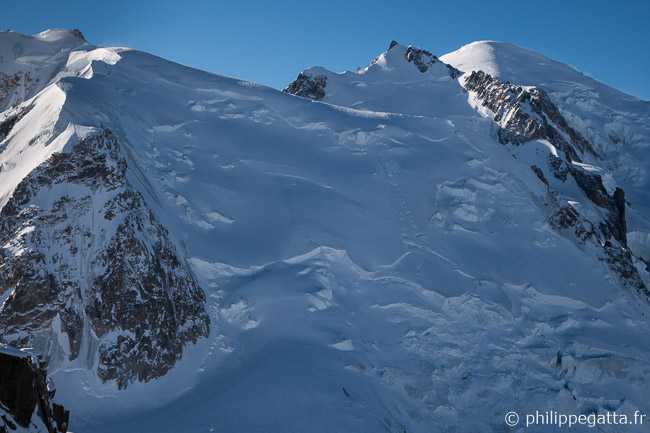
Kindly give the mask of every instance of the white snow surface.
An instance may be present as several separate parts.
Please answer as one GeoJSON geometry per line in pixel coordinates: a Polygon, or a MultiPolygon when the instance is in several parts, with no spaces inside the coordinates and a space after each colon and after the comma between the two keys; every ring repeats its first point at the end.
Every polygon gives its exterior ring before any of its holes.
{"type": "MultiPolygon", "coordinates": [[[[118,391],[114,382],[102,383],[82,365],[62,362],[51,367],[59,401],[72,411],[70,430],[76,432],[356,432],[509,431],[502,419],[507,412],[561,411],[567,413],[650,412],[650,351],[648,306],[620,287],[608,267],[550,228],[535,199],[541,188],[528,159],[545,158],[554,151],[541,141],[524,161],[516,159],[493,137],[494,122],[475,111],[459,81],[450,78],[443,64],[423,74],[403,59],[404,46],[396,46],[363,72],[336,74],[317,67],[309,71],[329,76],[324,102],[315,102],[252,83],[191,69],[142,52],[115,48],[96,48],[50,30],[34,37],[2,33],[3,71],[28,64],[42,75],[41,85],[21,106],[34,105],[0,145],[0,207],[22,178],[54,153],[70,150],[67,144],[103,126],[115,132],[128,163],[130,180],[172,236],[206,293],[212,335],[185,349],[183,358],[167,376],[118,391]],[[7,55],[22,49],[28,58],[7,55]]],[[[630,212],[639,251],[648,251],[647,161],[648,105],[534,53],[505,44],[481,41],[441,58],[464,71],[483,67],[503,79],[544,87],[567,114],[612,159],[585,162],[607,171],[627,192],[635,210],[630,212]],[[624,144],[607,141],[607,131],[621,135],[624,144]]],[[[609,427],[576,431],[627,431],[609,427]]]]}
{"type": "Polygon", "coordinates": [[[309,76],[323,75],[327,77],[326,95],[323,102],[359,110],[433,117],[444,117],[452,115],[471,115],[471,110],[467,103],[463,90],[450,75],[447,67],[442,62],[436,62],[423,74],[413,64],[408,62],[405,57],[407,47],[401,44],[397,44],[379,57],[364,69],[357,72],[346,71],[342,73],[333,73],[321,67],[312,67],[303,72],[309,76]]]}
{"type": "MultiPolygon", "coordinates": [[[[558,107],[570,125],[582,134],[594,147],[602,157],[593,164],[605,170],[601,174],[606,182],[623,188],[627,198],[635,205],[628,215],[628,231],[650,232],[647,217],[650,213],[650,179],[648,175],[648,162],[650,158],[650,101],[644,101],[603,84],[570,66],[553,60],[539,53],[503,42],[487,41],[477,41],[462,47],[458,50],[441,56],[441,60],[467,73],[481,69],[499,79],[525,86],[530,85],[544,89],[558,107]]],[[[604,56],[602,61],[613,61],[604,56]]],[[[631,73],[621,69],[620,74],[631,73]]]]}

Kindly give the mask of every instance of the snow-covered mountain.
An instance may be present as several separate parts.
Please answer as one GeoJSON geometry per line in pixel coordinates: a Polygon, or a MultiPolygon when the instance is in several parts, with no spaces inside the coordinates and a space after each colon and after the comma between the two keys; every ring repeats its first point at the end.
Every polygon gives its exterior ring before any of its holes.
{"type": "MultiPolygon", "coordinates": [[[[0,34],[3,111],[0,115],[0,319],[3,343],[35,346],[46,353],[61,403],[71,411],[70,427],[74,432],[333,431],[368,432],[505,431],[504,414],[554,410],[566,413],[650,413],[648,318],[650,239],[647,151],[650,140],[649,103],[621,93],[537,53],[502,43],[476,42],[439,58],[424,49],[394,43],[364,69],[338,74],[319,67],[306,69],[283,91],[192,69],[127,48],[99,48],[85,42],[78,31],[49,30],[33,37],[7,32],[0,34]]],[[[617,431],[643,431],[635,424],[617,431]]]]}

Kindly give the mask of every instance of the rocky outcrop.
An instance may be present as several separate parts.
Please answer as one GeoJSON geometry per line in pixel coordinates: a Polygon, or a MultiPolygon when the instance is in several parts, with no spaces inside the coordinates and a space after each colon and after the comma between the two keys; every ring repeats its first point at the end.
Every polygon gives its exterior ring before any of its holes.
{"type": "MultiPolygon", "coordinates": [[[[305,72],[301,72],[296,79],[285,88],[283,92],[290,93],[295,95],[312,99],[318,101],[322,100],[326,96],[327,79],[327,75],[312,75],[305,72]]],[[[425,50],[411,46],[407,46],[405,52],[404,57],[408,62],[413,64],[421,73],[427,72],[434,64],[439,63],[447,68],[450,78],[455,79],[462,74],[459,70],[439,60],[436,56],[425,50]]],[[[390,44],[388,51],[389,51],[399,44],[393,40],[390,44]]],[[[374,59],[368,66],[369,67],[377,63],[381,56],[374,59]]],[[[358,68],[357,73],[362,69],[358,68]]]]}
{"type": "MultiPolygon", "coordinates": [[[[422,73],[427,72],[434,64],[439,63],[445,66],[448,70],[449,74],[452,79],[458,78],[463,73],[452,66],[442,62],[439,58],[428,51],[409,45],[406,49],[404,56],[407,61],[412,64],[422,73]]],[[[392,50],[396,46],[400,44],[396,41],[392,40],[389,46],[388,51],[392,50]]],[[[379,57],[377,57],[370,64],[372,65],[378,61],[379,57]]]]}
{"type": "Polygon", "coordinates": [[[408,62],[412,62],[420,72],[425,73],[434,64],[439,62],[445,65],[448,69],[450,76],[454,79],[461,75],[461,72],[457,69],[440,61],[437,57],[428,51],[415,47],[409,45],[406,50],[405,57],[408,62]]]}
{"type": "Polygon", "coordinates": [[[598,252],[598,258],[608,264],[610,268],[619,278],[624,286],[634,288],[645,296],[650,295],[633,263],[633,259],[627,245],[625,211],[625,194],[621,188],[617,188],[610,194],[605,187],[601,176],[595,172],[585,170],[581,164],[585,155],[599,158],[590,143],[578,132],[570,127],[544,90],[533,87],[525,87],[498,80],[482,71],[474,71],[465,80],[465,88],[473,93],[479,102],[493,113],[493,120],[498,124],[497,137],[502,144],[512,146],[513,155],[517,157],[517,148],[535,140],[547,140],[557,151],[557,155],[548,155],[545,168],[535,165],[530,167],[547,189],[547,194],[542,199],[542,207],[552,227],[572,239],[584,249],[590,244],[598,252]],[[601,212],[594,212],[588,217],[570,204],[568,200],[555,190],[545,172],[562,183],[573,181],[595,209],[600,209],[605,216],[600,219],[593,218],[601,212]]]}
{"type": "Polygon", "coordinates": [[[312,99],[318,101],[322,100],[325,96],[325,89],[327,85],[327,77],[324,75],[318,75],[312,76],[305,73],[301,72],[296,79],[285,88],[282,92],[290,93],[295,95],[312,99]]]}
{"type": "Polygon", "coordinates": [[[427,71],[431,65],[438,61],[437,57],[433,55],[428,51],[413,47],[409,45],[406,50],[405,57],[408,62],[412,62],[416,66],[419,71],[423,73],[427,71]]]}
{"type": "Polygon", "coordinates": [[[581,161],[578,152],[583,153],[587,152],[596,157],[596,153],[590,143],[578,132],[569,126],[567,122],[544,90],[534,87],[525,87],[498,80],[482,71],[473,71],[465,81],[465,89],[474,91],[484,106],[494,113],[494,121],[501,125],[498,132],[499,140],[503,143],[510,143],[518,145],[537,139],[548,138],[561,150],[574,161],[581,161]]]}
{"type": "Polygon", "coordinates": [[[55,391],[52,381],[47,379],[46,373],[42,359],[36,354],[19,350],[10,346],[0,345],[0,433],[20,432],[41,433],[66,433],[70,413],[52,401],[55,391]]]}
{"type": "MultiPolygon", "coordinates": [[[[8,136],[15,125],[18,121],[28,113],[31,107],[21,107],[8,110],[0,114],[0,142],[4,141],[4,139],[8,136]]],[[[4,146],[0,145],[0,151],[2,151],[4,146]]]]}
{"type": "Polygon", "coordinates": [[[12,74],[7,74],[3,72],[0,72],[0,107],[4,107],[5,103],[16,106],[25,100],[25,95],[31,94],[31,92],[39,81],[39,78],[33,78],[29,72],[22,72],[20,71],[12,74]],[[22,90],[19,95],[14,95],[18,90],[22,90]]]}
{"type": "Polygon", "coordinates": [[[209,319],[204,308],[205,296],[185,262],[180,257],[166,230],[147,206],[142,196],[127,180],[127,162],[121,155],[116,137],[107,129],[79,140],[70,151],[56,154],[22,180],[1,212],[0,227],[0,296],[7,298],[0,310],[0,340],[13,345],[37,347],[44,352],[49,362],[83,362],[87,368],[96,366],[100,379],[117,381],[120,388],[136,380],[145,381],[164,375],[181,357],[183,346],[209,334],[209,319]]]}
{"type": "Polygon", "coordinates": [[[80,39],[84,41],[86,41],[84,36],[80,30],[75,28],[75,29],[70,30],[70,33],[75,37],[80,39]]]}

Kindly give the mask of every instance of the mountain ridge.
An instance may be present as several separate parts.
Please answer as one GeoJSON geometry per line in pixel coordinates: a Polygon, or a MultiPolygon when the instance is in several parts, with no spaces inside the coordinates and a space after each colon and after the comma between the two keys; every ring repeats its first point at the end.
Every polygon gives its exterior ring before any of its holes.
{"type": "MultiPolygon", "coordinates": [[[[597,108],[611,112],[589,111],[590,89],[529,86],[470,71],[418,48],[394,43],[364,70],[339,74],[313,67],[302,73],[327,77],[316,85],[320,102],[287,94],[302,92],[300,82],[286,92],[188,68],[136,50],[95,48],[72,36],[81,49],[71,48],[42,70],[48,85],[0,116],[2,279],[0,315],[7,321],[36,316],[1,337],[41,345],[75,431],[202,431],[219,426],[239,431],[333,430],[453,431],[458,418],[478,409],[480,422],[468,421],[467,431],[499,431],[506,410],[563,407],[577,412],[648,409],[647,291],[650,229],[645,166],[638,161],[645,148],[644,112],[616,113],[628,130],[611,127],[612,100],[599,101],[597,108]],[[80,313],[49,335],[37,337],[70,310],[80,313]],[[72,348],[79,346],[76,359],[52,347],[72,348]],[[40,295],[54,295],[59,301],[41,300],[40,295]],[[79,275],[86,287],[74,288],[79,275]],[[71,284],[60,284],[67,271],[71,284]]],[[[20,88],[8,98],[18,103],[20,88]]]]}

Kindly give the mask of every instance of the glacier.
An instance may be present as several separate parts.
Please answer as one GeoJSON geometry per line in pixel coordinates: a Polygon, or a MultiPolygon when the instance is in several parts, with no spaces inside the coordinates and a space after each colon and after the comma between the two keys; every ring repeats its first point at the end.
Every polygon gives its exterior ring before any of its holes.
{"type": "MultiPolygon", "coordinates": [[[[650,147],[650,105],[529,50],[498,42],[476,42],[439,58],[427,51],[395,42],[364,69],[335,73],[321,67],[308,68],[284,92],[250,82],[200,71],[133,49],[95,47],[67,30],[50,30],[34,36],[0,33],[0,69],[4,84],[0,120],[0,294],[3,342],[24,341],[49,354],[48,372],[57,385],[57,399],[71,412],[70,429],[75,432],[334,432],[518,431],[503,422],[506,412],[650,413],[649,283],[650,235],[647,152],[650,147]],[[126,273],[116,295],[100,283],[120,272],[126,273]],[[98,305],[111,305],[110,312],[90,308],[98,286],[104,288],[98,305]],[[35,298],[16,304],[36,276],[35,298]],[[39,290],[56,292],[56,301],[39,299],[39,290]],[[64,285],[60,262],[73,277],[64,285]],[[122,261],[93,259],[125,253],[122,261]],[[170,352],[157,359],[158,346],[170,352]],[[117,238],[121,248],[107,248],[117,238]]],[[[641,425],[580,427],[576,431],[645,431],[641,425]]]]}

